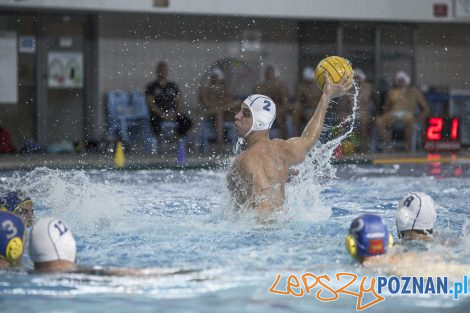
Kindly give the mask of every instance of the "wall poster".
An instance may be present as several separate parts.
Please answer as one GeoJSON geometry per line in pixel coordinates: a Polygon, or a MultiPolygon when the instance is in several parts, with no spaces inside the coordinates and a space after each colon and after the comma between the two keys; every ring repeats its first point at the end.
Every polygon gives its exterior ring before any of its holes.
{"type": "Polygon", "coordinates": [[[83,52],[72,52],[56,51],[48,53],[48,88],[83,88],[83,52]]]}

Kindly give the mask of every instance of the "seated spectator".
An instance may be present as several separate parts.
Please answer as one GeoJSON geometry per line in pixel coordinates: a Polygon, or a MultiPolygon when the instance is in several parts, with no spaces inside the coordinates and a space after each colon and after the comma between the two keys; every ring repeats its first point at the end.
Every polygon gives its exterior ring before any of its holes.
{"type": "Polygon", "coordinates": [[[15,214],[7,211],[0,211],[0,268],[5,268],[15,266],[19,264],[23,254],[24,246],[24,241],[26,237],[26,228],[21,218],[15,214]]]}
{"type": "Polygon", "coordinates": [[[313,68],[309,67],[305,67],[303,71],[302,80],[297,83],[295,94],[295,101],[293,113],[293,120],[295,131],[294,135],[298,136],[302,133],[303,129],[314,113],[317,105],[320,99],[322,92],[314,80],[315,73],[313,68]]]}
{"type": "Polygon", "coordinates": [[[0,154],[3,154],[14,153],[16,150],[12,140],[11,135],[8,129],[5,128],[0,126],[0,154]]]}
{"type": "Polygon", "coordinates": [[[177,132],[179,137],[184,137],[192,126],[192,121],[187,115],[182,113],[180,94],[178,86],[173,82],[168,80],[168,71],[166,63],[162,62],[157,64],[156,73],[156,80],[148,84],[145,90],[146,99],[150,114],[150,121],[154,131],[157,136],[161,136],[161,123],[165,121],[177,122],[177,132]]]}
{"type": "Polygon", "coordinates": [[[34,214],[33,203],[31,198],[18,191],[13,191],[7,193],[0,196],[0,211],[8,211],[16,214],[22,218],[26,226],[26,227],[30,227],[33,223],[34,219],[34,214]]]}
{"type": "Polygon", "coordinates": [[[270,65],[266,67],[265,74],[265,80],[260,84],[254,88],[254,93],[264,95],[272,99],[276,106],[276,119],[274,123],[273,128],[278,128],[280,132],[280,139],[288,139],[288,132],[286,123],[289,112],[288,95],[288,90],[287,85],[278,78],[275,73],[275,68],[270,65]]]}
{"type": "Polygon", "coordinates": [[[384,114],[378,117],[376,122],[379,136],[385,144],[385,150],[391,150],[392,128],[399,121],[403,122],[405,126],[406,149],[410,151],[412,144],[413,128],[416,123],[423,123],[429,112],[429,107],[423,95],[418,88],[410,85],[410,77],[403,71],[398,71],[395,76],[395,85],[387,94],[384,106],[384,114]],[[419,107],[419,117],[415,118],[417,111],[419,107]]]}
{"type": "Polygon", "coordinates": [[[359,89],[358,102],[358,108],[357,108],[359,124],[360,132],[360,151],[363,153],[367,153],[371,135],[372,124],[371,113],[371,105],[373,93],[373,88],[371,83],[367,81],[365,73],[361,69],[357,68],[354,71],[357,84],[359,89]]]}
{"type": "Polygon", "coordinates": [[[204,122],[210,122],[215,126],[216,134],[216,143],[220,148],[224,143],[224,122],[233,122],[233,115],[231,111],[233,105],[232,94],[229,88],[224,84],[224,74],[220,68],[216,67],[210,71],[210,79],[208,84],[200,87],[199,94],[199,101],[202,107],[202,111],[204,119],[204,122]]]}

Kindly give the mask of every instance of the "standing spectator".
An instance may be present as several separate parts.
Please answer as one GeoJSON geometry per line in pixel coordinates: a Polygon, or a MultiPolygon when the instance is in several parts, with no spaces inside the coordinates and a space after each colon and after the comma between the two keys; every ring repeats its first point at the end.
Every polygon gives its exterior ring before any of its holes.
{"type": "Polygon", "coordinates": [[[268,65],[265,71],[265,80],[259,85],[254,89],[254,93],[264,95],[272,99],[276,106],[277,114],[274,126],[274,128],[279,128],[280,132],[280,136],[283,140],[288,138],[287,124],[286,126],[287,114],[289,114],[288,97],[288,90],[287,85],[283,82],[276,76],[274,67],[272,65],[268,65]]]}
{"type": "Polygon", "coordinates": [[[168,72],[167,65],[163,62],[159,62],[156,68],[156,80],[148,84],[145,90],[146,99],[149,108],[151,125],[157,137],[161,135],[161,123],[165,121],[172,121],[177,123],[177,132],[179,137],[183,137],[192,126],[192,122],[190,118],[181,112],[181,101],[179,89],[176,83],[167,80],[168,72]]]}
{"type": "MultiPolygon", "coordinates": [[[[211,124],[215,126],[216,134],[216,141],[218,146],[222,147],[224,143],[224,123],[227,121],[233,122],[233,114],[230,114],[230,110],[232,102],[232,94],[229,88],[224,84],[224,74],[219,67],[215,67],[210,72],[210,80],[208,84],[200,87],[199,94],[199,101],[202,107],[202,111],[204,119],[204,123],[210,122],[211,124]]],[[[207,127],[207,125],[203,125],[203,127],[207,127]]]]}
{"type": "Polygon", "coordinates": [[[303,79],[297,84],[295,94],[295,104],[293,114],[293,119],[296,135],[300,134],[308,121],[315,111],[318,103],[322,94],[322,93],[318,86],[314,81],[315,75],[314,69],[310,67],[306,67],[303,71],[303,79]]]}
{"type": "Polygon", "coordinates": [[[16,149],[12,141],[11,136],[9,130],[0,126],[0,154],[3,154],[14,153],[16,149]]]}
{"type": "Polygon", "coordinates": [[[395,76],[395,85],[387,94],[384,107],[384,114],[378,117],[376,122],[378,131],[380,138],[384,141],[386,149],[391,149],[391,129],[397,122],[401,121],[404,123],[406,132],[405,134],[407,147],[407,150],[410,151],[412,143],[413,128],[416,122],[423,123],[429,112],[429,107],[423,95],[418,88],[410,85],[410,78],[406,72],[402,71],[398,71],[395,76]],[[418,107],[420,111],[418,118],[415,120],[415,115],[418,107]]]}

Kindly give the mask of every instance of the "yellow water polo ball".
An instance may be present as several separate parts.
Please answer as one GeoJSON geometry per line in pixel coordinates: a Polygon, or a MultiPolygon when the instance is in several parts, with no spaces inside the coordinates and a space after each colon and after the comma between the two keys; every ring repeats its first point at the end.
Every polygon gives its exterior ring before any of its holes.
{"type": "Polygon", "coordinates": [[[338,56],[330,56],[321,60],[317,66],[315,71],[315,75],[316,81],[322,91],[325,84],[325,79],[324,74],[325,70],[329,75],[332,82],[337,83],[341,81],[343,75],[346,75],[347,80],[353,73],[352,66],[348,60],[342,57],[338,56]]]}

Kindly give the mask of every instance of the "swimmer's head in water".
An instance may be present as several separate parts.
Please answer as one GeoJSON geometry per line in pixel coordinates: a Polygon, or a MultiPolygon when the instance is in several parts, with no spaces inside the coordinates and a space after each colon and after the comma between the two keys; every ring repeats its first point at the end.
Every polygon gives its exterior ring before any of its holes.
{"type": "Polygon", "coordinates": [[[69,227],[66,223],[56,218],[48,217],[50,218],[40,218],[32,227],[30,239],[30,255],[33,262],[36,263],[46,262],[62,260],[74,263],[76,256],[76,243],[69,227]]]}
{"type": "Polygon", "coordinates": [[[250,129],[243,137],[248,136],[251,132],[255,131],[268,130],[271,128],[276,116],[276,106],[273,100],[266,96],[258,94],[254,94],[246,98],[243,103],[247,105],[252,113],[253,121],[252,125],[250,129]]]}
{"type": "Polygon", "coordinates": [[[21,205],[28,203],[32,203],[32,199],[21,192],[17,191],[12,191],[7,193],[0,196],[0,210],[9,211],[15,213],[15,210],[21,205]]]}
{"type": "Polygon", "coordinates": [[[12,191],[0,196],[0,211],[7,211],[12,212],[20,216],[24,221],[27,227],[31,226],[33,222],[34,217],[33,210],[33,204],[31,198],[18,191],[12,191]]]}
{"type": "Polygon", "coordinates": [[[25,236],[26,234],[25,226],[22,219],[18,215],[5,211],[0,211],[0,257],[6,259],[10,263],[14,263],[22,257],[23,253],[25,236]]]}
{"type": "Polygon", "coordinates": [[[363,214],[353,220],[350,226],[349,233],[345,242],[347,250],[352,257],[366,257],[386,254],[388,250],[393,244],[393,238],[389,233],[381,217],[371,214],[363,214]]]}
{"type": "Polygon", "coordinates": [[[396,222],[399,236],[404,231],[410,230],[425,231],[431,234],[436,217],[436,211],[433,199],[425,193],[421,192],[409,192],[398,202],[396,216],[396,222]]]}

